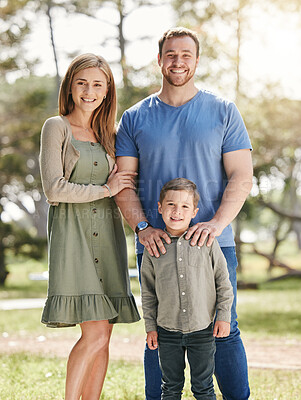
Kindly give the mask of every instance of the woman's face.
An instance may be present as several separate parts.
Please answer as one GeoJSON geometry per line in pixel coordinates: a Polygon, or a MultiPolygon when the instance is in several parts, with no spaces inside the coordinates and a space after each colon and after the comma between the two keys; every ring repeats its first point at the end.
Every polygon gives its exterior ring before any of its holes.
{"type": "Polygon", "coordinates": [[[99,107],[107,93],[107,80],[106,76],[103,71],[96,67],[90,67],[82,70],[75,74],[72,83],[71,88],[71,92],[73,100],[75,105],[75,109],[77,108],[84,112],[88,112],[92,113],[95,109],[99,107]]]}

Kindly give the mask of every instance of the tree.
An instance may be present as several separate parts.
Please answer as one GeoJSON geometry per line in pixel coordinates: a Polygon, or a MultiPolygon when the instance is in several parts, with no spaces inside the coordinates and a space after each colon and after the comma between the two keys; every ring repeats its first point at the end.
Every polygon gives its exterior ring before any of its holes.
{"type": "MultiPolygon", "coordinates": [[[[143,0],[134,1],[132,0],[79,0],[74,3],[76,8],[75,12],[80,13],[89,17],[94,18],[107,25],[116,28],[116,34],[113,36],[108,36],[104,38],[100,44],[102,46],[108,46],[117,47],[119,51],[119,58],[116,60],[108,60],[110,64],[117,64],[121,66],[122,74],[122,86],[126,91],[134,86],[132,84],[131,74],[140,73],[128,64],[126,53],[126,49],[129,43],[128,39],[126,38],[124,26],[127,18],[139,7],[155,7],[167,3],[167,1],[151,0],[153,1],[143,0]],[[110,8],[112,11],[112,15],[117,16],[118,23],[115,24],[106,19],[107,20],[102,19],[101,12],[105,8],[110,8]]],[[[138,38],[140,40],[147,40],[151,37],[146,36],[138,38]]]]}
{"type": "Polygon", "coordinates": [[[5,78],[8,73],[15,71],[27,71],[31,69],[33,63],[26,62],[24,56],[21,46],[20,46],[26,36],[29,32],[29,24],[22,12],[23,9],[30,0],[12,0],[0,3],[0,19],[1,23],[0,28],[0,73],[5,78]]]}
{"type": "Polygon", "coordinates": [[[240,0],[233,1],[229,3],[218,0],[204,2],[196,0],[181,2],[175,0],[173,3],[177,10],[181,24],[187,25],[200,33],[202,46],[201,63],[202,69],[201,79],[203,86],[217,80],[221,82],[220,91],[229,97],[229,83],[232,87],[232,97],[238,105],[243,116],[253,143],[254,173],[259,195],[249,198],[235,221],[238,260],[240,259],[241,233],[244,223],[254,213],[264,206],[271,208],[271,199],[277,199],[273,206],[274,212],[278,212],[274,219],[278,221],[273,230],[275,236],[273,252],[270,256],[275,258],[278,247],[287,232],[294,230],[301,244],[300,223],[295,220],[288,224],[288,217],[283,221],[283,215],[300,215],[300,157],[300,102],[294,102],[284,98],[279,93],[279,88],[269,87],[262,84],[262,92],[257,98],[253,98],[248,95],[252,84],[244,74],[241,53],[241,49],[246,38],[251,34],[249,21],[252,10],[270,11],[272,7],[278,7],[284,12],[290,12],[300,10],[300,2],[292,0],[286,3],[274,0],[264,2],[240,0]],[[260,188],[268,181],[272,186],[277,181],[281,189],[268,190],[263,197],[260,188]],[[208,65],[207,74],[203,68],[208,65]],[[222,31],[223,37],[217,33],[222,31]]]}
{"type": "Polygon", "coordinates": [[[30,77],[20,79],[12,85],[4,84],[0,96],[0,135],[1,139],[0,156],[0,184],[1,206],[4,212],[0,213],[0,242],[2,248],[0,262],[0,284],[4,284],[7,273],[5,263],[5,256],[9,249],[30,255],[42,255],[41,247],[45,248],[46,239],[46,219],[47,207],[45,199],[42,194],[38,162],[40,130],[45,119],[51,115],[55,114],[55,110],[51,108],[53,93],[50,88],[54,84],[52,79],[30,77]],[[12,204],[18,207],[18,211],[23,213],[23,218],[5,222],[4,218],[12,204]]]}

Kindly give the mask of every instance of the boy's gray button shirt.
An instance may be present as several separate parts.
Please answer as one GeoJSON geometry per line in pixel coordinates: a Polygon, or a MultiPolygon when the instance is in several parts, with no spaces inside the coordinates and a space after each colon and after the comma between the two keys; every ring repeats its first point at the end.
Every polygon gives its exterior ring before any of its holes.
{"type": "Polygon", "coordinates": [[[172,244],[165,244],[167,252],[158,258],[151,257],[145,249],[143,257],[141,273],[143,315],[147,332],[157,330],[158,325],[168,330],[188,333],[207,328],[214,318],[216,309],[217,320],[231,322],[231,308],[233,300],[233,292],[229,277],[225,258],[216,240],[211,247],[203,246],[191,246],[189,241],[184,239],[185,232],[180,238],[171,236],[172,244]]]}

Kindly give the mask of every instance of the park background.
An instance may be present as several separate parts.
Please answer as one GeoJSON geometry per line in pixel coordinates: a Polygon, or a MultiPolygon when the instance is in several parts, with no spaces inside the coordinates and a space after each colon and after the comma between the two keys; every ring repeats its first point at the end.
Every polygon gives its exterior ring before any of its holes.
{"type": "MultiPolygon", "coordinates": [[[[135,1],[129,0],[0,0],[0,209],[0,399],[63,399],[66,357],[79,334],[79,329],[50,330],[40,324],[41,307],[47,291],[47,282],[31,280],[47,270],[46,237],[47,204],[41,190],[38,161],[40,130],[45,119],[57,113],[57,97],[59,82],[71,59],[79,53],[93,52],[104,56],[112,67],[118,88],[118,120],[124,110],[160,87],[160,73],[156,60],[158,38],[171,26],[182,25],[197,31],[201,44],[201,56],[196,75],[196,86],[214,91],[236,103],[246,124],[253,146],[254,182],[251,194],[233,225],[235,232],[239,262],[238,272],[239,286],[238,303],[239,323],[246,346],[250,369],[250,381],[253,400],[296,400],[301,398],[301,182],[301,8],[300,0],[194,0],[188,1],[166,0],[135,1]],[[38,308],[25,304],[31,298],[37,299],[38,308]]],[[[143,321],[129,326],[125,325],[114,328],[111,350],[112,356],[102,400],[142,400],[144,381],[142,364],[144,340],[143,321]]],[[[126,226],[130,267],[135,268],[132,231],[126,226]]],[[[139,300],[138,279],[132,278],[132,289],[139,300]]],[[[184,398],[192,399],[187,381],[184,398]]]]}

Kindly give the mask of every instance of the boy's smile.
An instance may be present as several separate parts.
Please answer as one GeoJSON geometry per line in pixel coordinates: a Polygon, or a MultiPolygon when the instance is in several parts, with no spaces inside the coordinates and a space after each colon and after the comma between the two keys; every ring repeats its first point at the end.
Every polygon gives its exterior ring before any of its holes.
{"type": "Polygon", "coordinates": [[[158,202],[158,210],[162,217],[166,226],[167,231],[174,236],[180,236],[188,229],[191,219],[195,217],[199,209],[194,207],[194,194],[184,190],[168,190],[164,199],[162,203],[158,202]]]}

